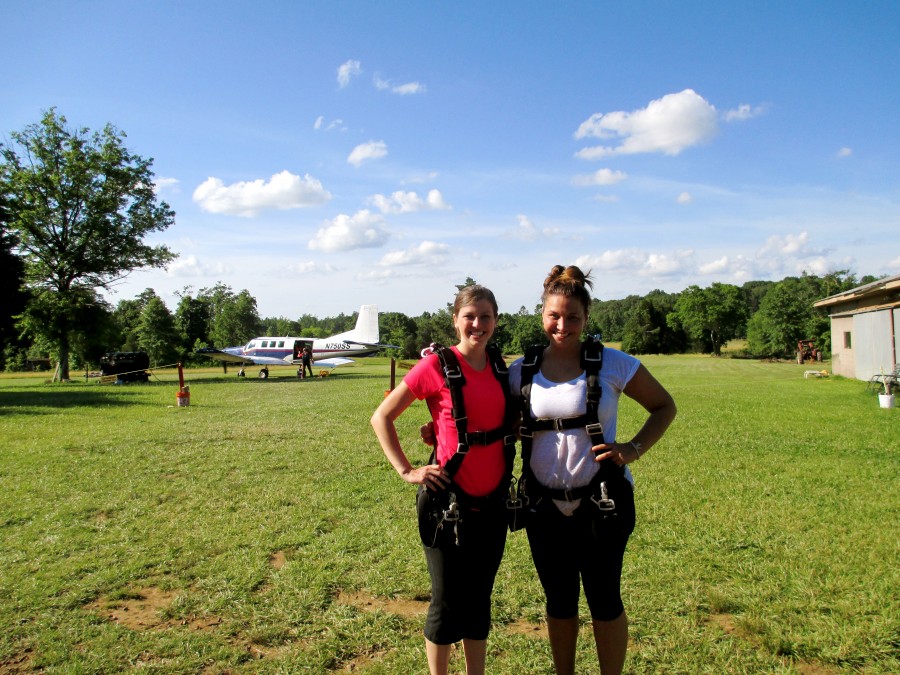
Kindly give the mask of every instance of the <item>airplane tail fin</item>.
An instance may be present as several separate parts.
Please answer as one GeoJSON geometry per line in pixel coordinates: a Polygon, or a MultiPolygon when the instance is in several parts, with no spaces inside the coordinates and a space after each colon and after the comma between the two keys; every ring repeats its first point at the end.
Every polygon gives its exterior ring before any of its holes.
{"type": "Polygon", "coordinates": [[[345,338],[363,343],[378,343],[379,337],[378,314],[378,310],[376,305],[361,305],[355,328],[342,336],[345,338]]]}

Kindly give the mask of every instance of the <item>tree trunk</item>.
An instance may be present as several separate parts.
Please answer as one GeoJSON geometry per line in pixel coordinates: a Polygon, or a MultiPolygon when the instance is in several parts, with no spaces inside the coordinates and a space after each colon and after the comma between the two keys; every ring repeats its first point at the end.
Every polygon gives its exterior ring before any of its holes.
{"type": "Polygon", "coordinates": [[[59,361],[60,381],[69,381],[69,369],[70,349],[68,335],[64,335],[59,342],[59,361]]]}

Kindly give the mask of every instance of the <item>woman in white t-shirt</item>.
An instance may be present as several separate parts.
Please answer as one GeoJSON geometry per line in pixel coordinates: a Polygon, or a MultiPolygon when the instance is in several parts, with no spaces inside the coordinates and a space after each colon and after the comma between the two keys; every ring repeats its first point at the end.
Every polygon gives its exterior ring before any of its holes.
{"type": "MultiPolygon", "coordinates": [[[[529,399],[531,420],[556,420],[556,428],[534,431],[531,441],[531,455],[525,470],[532,508],[526,526],[533,559],[546,595],[548,633],[557,674],[575,673],[576,645],[579,625],[578,606],[582,583],[589,606],[598,658],[603,675],[621,673],[625,660],[628,636],[628,623],[619,591],[622,562],[627,541],[634,526],[634,506],[629,463],[636,461],[661,438],[677,413],[672,397],[637,359],[613,348],[603,348],[599,377],[601,394],[597,412],[604,442],[594,445],[585,426],[570,428],[560,421],[586,415],[587,374],[582,366],[582,336],[589,312],[591,280],[577,267],[554,266],[544,283],[542,322],[549,344],[538,357],[540,370],[534,371],[529,399]],[[627,442],[616,442],[617,403],[622,392],[646,408],[649,416],[637,434],[627,442]],[[603,494],[592,494],[603,479],[603,494]]],[[[522,358],[510,366],[510,387],[515,394],[521,392],[522,358]]]]}

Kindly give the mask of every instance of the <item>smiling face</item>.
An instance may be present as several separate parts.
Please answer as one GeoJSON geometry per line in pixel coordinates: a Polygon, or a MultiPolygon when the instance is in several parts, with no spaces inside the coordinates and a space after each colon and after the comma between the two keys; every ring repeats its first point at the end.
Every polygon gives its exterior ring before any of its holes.
{"type": "Polygon", "coordinates": [[[552,346],[562,347],[575,343],[580,343],[581,335],[585,328],[586,320],[586,312],[583,303],[578,299],[558,294],[547,295],[543,306],[542,315],[543,328],[552,346]]]}
{"type": "Polygon", "coordinates": [[[478,300],[471,304],[462,306],[457,313],[453,315],[454,326],[460,341],[459,348],[484,348],[492,336],[496,325],[496,315],[492,304],[487,300],[478,300]]]}

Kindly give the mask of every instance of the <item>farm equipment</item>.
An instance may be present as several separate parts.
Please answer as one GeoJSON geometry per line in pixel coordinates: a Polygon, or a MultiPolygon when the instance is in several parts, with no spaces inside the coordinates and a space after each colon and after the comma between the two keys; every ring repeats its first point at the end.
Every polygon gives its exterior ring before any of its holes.
{"type": "Polygon", "coordinates": [[[115,375],[118,380],[123,382],[148,381],[149,374],[146,370],[150,364],[148,353],[142,352],[113,352],[103,354],[100,360],[101,376],[110,376],[115,375]]]}
{"type": "Polygon", "coordinates": [[[812,340],[799,340],[796,353],[797,363],[801,365],[806,362],[818,362],[823,360],[823,355],[822,351],[816,348],[812,340]]]}

